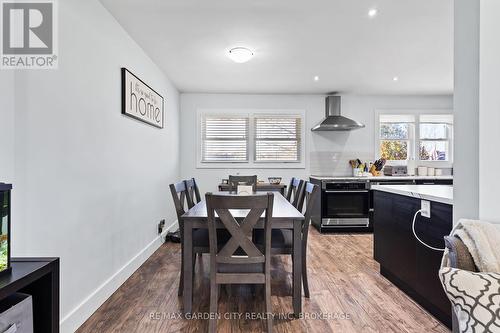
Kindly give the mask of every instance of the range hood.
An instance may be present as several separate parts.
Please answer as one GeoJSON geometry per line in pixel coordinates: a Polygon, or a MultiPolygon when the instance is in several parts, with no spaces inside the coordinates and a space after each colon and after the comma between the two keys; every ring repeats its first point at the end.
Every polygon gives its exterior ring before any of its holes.
{"type": "Polygon", "coordinates": [[[310,130],[315,131],[346,131],[363,128],[365,127],[365,125],[354,120],[341,116],[341,96],[326,96],[326,117],[310,130]]]}

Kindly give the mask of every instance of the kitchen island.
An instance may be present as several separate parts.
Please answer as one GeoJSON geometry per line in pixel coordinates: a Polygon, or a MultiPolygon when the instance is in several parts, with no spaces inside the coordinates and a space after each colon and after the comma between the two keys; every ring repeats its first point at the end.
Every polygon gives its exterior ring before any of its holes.
{"type": "Polygon", "coordinates": [[[434,202],[438,202],[451,205],[453,204],[453,186],[449,185],[432,185],[434,186],[426,185],[372,185],[372,190],[382,191],[382,192],[398,194],[401,195],[434,202]]]}
{"type": "Polygon", "coordinates": [[[453,188],[448,185],[378,185],[372,186],[373,198],[374,257],[380,264],[380,273],[392,282],[447,326],[451,328],[451,306],[443,290],[438,277],[438,273],[443,252],[435,249],[431,249],[417,240],[413,233],[412,225],[415,218],[415,231],[419,238],[429,246],[439,249],[445,248],[443,237],[449,234],[452,228],[453,188]],[[419,212],[422,208],[422,201],[430,202],[430,217],[425,217],[419,212]]]}

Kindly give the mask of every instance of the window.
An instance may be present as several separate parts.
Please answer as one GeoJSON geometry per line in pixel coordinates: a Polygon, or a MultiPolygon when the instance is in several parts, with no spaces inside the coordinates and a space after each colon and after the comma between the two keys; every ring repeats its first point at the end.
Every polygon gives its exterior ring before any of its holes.
{"type": "Polygon", "coordinates": [[[378,144],[379,156],[393,162],[394,164],[403,163],[407,160],[412,159],[423,161],[433,161],[452,162],[452,146],[453,114],[425,114],[416,115],[410,114],[396,115],[398,114],[380,114],[379,119],[378,144]]]}
{"type": "Polygon", "coordinates": [[[408,160],[412,153],[411,144],[413,136],[414,123],[415,119],[414,116],[400,115],[380,115],[380,126],[379,139],[380,143],[379,148],[379,152],[381,157],[386,159],[395,161],[408,160]]]}
{"type": "Polygon", "coordinates": [[[257,109],[253,110],[235,109],[199,109],[197,131],[199,144],[197,148],[197,168],[229,168],[234,167],[241,168],[305,168],[304,154],[305,146],[304,134],[305,130],[305,110],[257,109]],[[239,165],[233,166],[234,162],[239,165]]]}
{"type": "Polygon", "coordinates": [[[203,163],[224,162],[248,162],[248,144],[249,120],[248,116],[203,115],[201,128],[202,136],[202,157],[201,159],[203,163]]]}
{"type": "Polygon", "coordinates": [[[255,162],[299,162],[301,156],[300,152],[301,146],[301,120],[300,116],[270,115],[256,115],[254,119],[255,123],[255,162]]]}
{"type": "Polygon", "coordinates": [[[450,161],[450,141],[453,119],[453,115],[421,115],[420,117],[419,134],[420,141],[419,144],[419,159],[423,161],[450,161]]]}

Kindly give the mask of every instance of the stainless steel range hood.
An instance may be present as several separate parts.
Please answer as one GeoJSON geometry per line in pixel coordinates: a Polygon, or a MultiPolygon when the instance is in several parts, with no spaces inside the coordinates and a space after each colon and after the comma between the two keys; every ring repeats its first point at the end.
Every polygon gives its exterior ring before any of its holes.
{"type": "Polygon", "coordinates": [[[363,128],[365,127],[365,125],[354,120],[341,116],[341,96],[326,96],[326,117],[310,130],[315,131],[346,131],[363,128]]]}

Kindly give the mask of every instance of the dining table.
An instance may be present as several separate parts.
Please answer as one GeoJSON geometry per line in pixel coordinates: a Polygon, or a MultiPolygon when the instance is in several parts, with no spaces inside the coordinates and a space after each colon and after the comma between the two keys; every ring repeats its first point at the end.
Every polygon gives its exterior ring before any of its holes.
{"type": "MultiPolygon", "coordinates": [[[[304,215],[300,212],[278,192],[271,192],[274,196],[274,200],[272,216],[272,229],[289,229],[293,231],[293,240],[292,287],[293,293],[292,297],[294,316],[299,317],[302,311],[302,226],[304,222],[304,215]]],[[[192,237],[192,233],[193,229],[204,228],[208,228],[206,201],[202,200],[190,209],[182,216],[184,240],[183,248],[184,270],[183,279],[183,310],[186,315],[192,313],[193,301],[193,280],[194,276],[192,237]]],[[[249,210],[231,210],[231,213],[236,220],[241,220],[245,218],[249,210]]],[[[260,221],[255,225],[254,229],[264,229],[264,214],[260,221]]],[[[218,229],[225,229],[223,223],[216,218],[216,224],[218,229]]],[[[216,195],[236,195],[236,194],[225,192],[212,192],[216,195]]],[[[261,195],[267,192],[260,192],[261,195]]]]}

